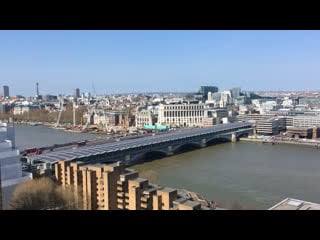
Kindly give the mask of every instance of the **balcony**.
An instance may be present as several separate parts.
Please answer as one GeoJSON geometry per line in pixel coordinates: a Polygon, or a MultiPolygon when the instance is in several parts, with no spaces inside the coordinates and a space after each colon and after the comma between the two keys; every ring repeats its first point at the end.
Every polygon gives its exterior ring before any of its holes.
{"type": "Polygon", "coordinates": [[[122,185],[122,182],[118,180],[117,183],[117,185],[122,185]]]}
{"type": "Polygon", "coordinates": [[[149,198],[149,197],[144,196],[142,197],[141,198],[141,202],[147,203],[149,198]]]}
{"type": "Polygon", "coordinates": [[[117,195],[117,197],[122,197],[120,198],[124,197],[125,194],[122,192],[118,192],[117,195]]]}
{"type": "Polygon", "coordinates": [[[147,209],[148,208],[148,204],[146,203],[141,203],[141,208],[147,209]]]}

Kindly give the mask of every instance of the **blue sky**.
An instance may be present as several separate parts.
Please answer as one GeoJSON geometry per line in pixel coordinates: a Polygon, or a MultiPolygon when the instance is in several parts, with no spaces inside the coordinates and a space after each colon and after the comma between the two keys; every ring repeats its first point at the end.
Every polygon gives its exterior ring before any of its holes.
{"type": "Polygon", "coordinates": [[[10,85],[10,95],[21,94],[26,96],[35,95],[35,86],[38,81],[41,94],[72,94],[74,88],[79,87],[81,92],[88,91],[93,92],[93,84],[97,94],[129,92],[172,91],[197,91],[201,85],[217,85],[221,90],[236,87],[240,87],[245,90],[320,90],[320,31],[164,31],[66,31],[0,31],[0,85],[10,85]]]}

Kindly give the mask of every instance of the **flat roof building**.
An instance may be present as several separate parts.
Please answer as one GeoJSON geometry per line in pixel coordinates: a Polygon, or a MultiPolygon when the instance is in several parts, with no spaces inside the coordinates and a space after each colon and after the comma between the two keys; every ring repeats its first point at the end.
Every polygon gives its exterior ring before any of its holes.
{"type": "Polygon", "coordinates": [[[257,134],[270,135],[276,135],[280,133],[280,131],[281,131],[285,130],[286,126],[285,125],[285,119],[283,118],[272,118],[268,119],[265,119],[257,120],[256,123],[257,134]]]}
{"type": "Polygon", "coordinates": [[[287,198],[267,210],[320,210],[320,204],[314,203],[296,199],[291,198],[287,198]]]}
{"type": "Polygon", "coordinates": [[[178,194],[178,190],[149,183],[148,179],[140,178],[137,171],[130,169],[125,169],[122,162],[113,163],[108,165],[104,164],[84,165],[83,162],[59,161],[55,166],[55,176],[58,183],[64,188],[68,188],[73,190],[77,200],[81,199],[82,201],[75,201],[82,206],[77,207],[85,210],[191,210],[202,209],[201,203],[186,198],[178,194]]]}
{"type": "Polygon", "coordinates": [[[205,109],[205,104],[201,103],[193,104],[189,103],[185,103],[183,104],[160,104],[159,107],[158,124],[161,125],[175,126],[188,127],[192,127],[201,126],[203,125],[203,121],[206,116],[205,109]]]}

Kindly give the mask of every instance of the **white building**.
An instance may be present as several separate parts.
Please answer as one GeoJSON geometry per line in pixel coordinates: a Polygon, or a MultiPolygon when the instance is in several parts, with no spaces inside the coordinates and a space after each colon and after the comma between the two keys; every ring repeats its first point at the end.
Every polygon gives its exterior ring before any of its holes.
{"type": "Polygon", "coordinates": [[[239,115],[243,115],[248,113],[249,111],[249,110],[248,106],[244,105],[240,105],[239,108],[239,115]]]}
{"type": "Polygon", "coordinates": [[[293,126],[296,127],[320,127],[320,116],[294,116],[293,119],[293,126]]]}
{"type": "Polygon", "coordinates": [[[281,107],[288,108],[292,108],[293,107],[293,103],[292,99],[290,99],[287,97],[285,97],[281,105],[283,106],[281,107]]]}
{"type": "Polygon", "coordinates": [[[225,108],[227,105],[228,104],[232,103],[232,99],[231,92],[229,91],[222,91],[221,94],[220,102],[219,103],[219,107],[221,108],[225,108]]]}
{"type": "Polygon", "coordinates": [[[22,169],[20,159],[19,150],[15,149],[14,136],[13,126],[8,127],[6,123],[0,122],[0,209],[8,209],[10,200],[13,192],[16,186],[22,182],[32,178],[32,174],[28,173],[22,172],[22,169]]]}
{"type": "Polygon", "coordinates": [[[158,124],[163,125],[173,126],[190,127],[201,126],[203,125],[203,121],[206,116],[205,115],[205,104],[201,103],[195,104],[189,104],[185,103],[183,104],[165,104],[167,105],[161,104],[159,105],[158,120],[158,124]]]}
{"type": "Polygon", "coordinates": [[[16,104],[14,108],[13,113],[15,115],[20,115],[26,112],[29,112],[31,110],[39,109],[39,106],[27,101],[25,101],[20,104],[16,104]]]}
{"type": "Polygon", "coordinates": [[[274,110],[277,105],[276,101],[265,101],[267,102],[262,102],[260,106],[261,107],[257,109],[260,113],[261,114],[266,114],[270,112],[272,110],[274,110]]]}
{"type": "Polygon", "coordinates": [[[152,109],[144,108],[140,108],[138,107],[136,112],[135,121],[135,126],[138,128],[143,128],[144,125],[153,125],[152,117],[153,113],[152,114],[152,109]]]}

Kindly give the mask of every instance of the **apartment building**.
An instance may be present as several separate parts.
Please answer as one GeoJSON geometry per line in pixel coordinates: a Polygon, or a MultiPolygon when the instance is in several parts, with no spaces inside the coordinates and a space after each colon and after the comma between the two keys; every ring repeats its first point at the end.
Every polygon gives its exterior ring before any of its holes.
{"type": "Polygon", "coordinates": [[[87,210],[188,210],[203,209],[201,203],[187,199],[179,195],[177,190],[172,188],[164,187],[149,183],[147,179],[140,178],[138,172],[132,169],[124,168],[124,163],[120,162],[107,165],[103,164],[86,165],[82,162],[60,161],[55,164],[55,175],[57,182],[65,188],[69,188],[73,190],[76,197],[82,199],[80,208],[87,210]]]}

